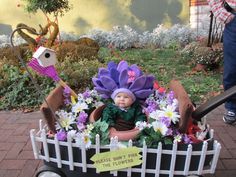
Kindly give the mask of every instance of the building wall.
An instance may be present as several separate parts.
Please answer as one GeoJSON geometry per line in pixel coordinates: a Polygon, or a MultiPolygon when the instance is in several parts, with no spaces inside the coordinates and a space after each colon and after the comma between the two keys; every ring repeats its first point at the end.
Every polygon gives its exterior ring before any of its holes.
{"type": "Polygon", "coordinates": [[[193,28],[199,31],[206,31],[206,33],[209,29],[210,19],[210,8],[206,0],[190,0],[189,5],[190,3],[190,24],[191,28],[193,28]]]}

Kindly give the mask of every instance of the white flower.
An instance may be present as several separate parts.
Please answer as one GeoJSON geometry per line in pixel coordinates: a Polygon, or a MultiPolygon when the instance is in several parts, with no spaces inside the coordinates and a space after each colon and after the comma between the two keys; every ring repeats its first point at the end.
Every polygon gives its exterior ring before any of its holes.
{"type": "Polygon", "coordinates": [[[164,110],[160,112],[162,112],[162,116],[166,117],[170,119],[171,119],[171,121],[175,124],[179,121],[180,115],[179,116],[178,112],[174,111],[176,110],[176,107],[169,105],[165,108],[162,109],[164,110]]]}
{"type": "Polygon", "coordinates": [[[94,127],[94,125],[92,124],[87,124],[86,127],[87,128],[86,131],[88,133],[92,132],[91,131],[94,127]]]}
{"type": "Polygon", "coordinates": [[[67,134],[68,135],[73,139],[75,139],[77,131],[75,130],[69,130],[67,134]]]}
{"type": "Polygon", "coordinates": [[[84,101],[88,104],[91,104],[93,100],[92,98],[88,98],[84,101]]]}
{"type": "Polygon", "coordinates": [[[161,100],[160,99],[159,104],[160,109],[161,109],[165,108],[167,104],[166,100],[161,100]]]}
{"type": "Polygon", "coordinates": [[[75,139],[77,144],[80,146],[85,146],[86,149],[90,147],[91,146],[91,142],[90,135],[88,133],[82,132],[84,133],[79,133],[77,134],[75,139]]]}
{"type": "Polygon", "coordinates": [[[159,121],[155,121],[153,122],[152,123],[152,124],[154,131],[158,132],[156,131],[159,131],[164,137],[166,135],[168,130],[167,126],[163,123],[159,121]]]}
{"type": "Polygon", "coordinates": [[[86,103],[82,102],[80,102],[76,103],[76,104],[72,106],[72,112],[74,113],[78,113],[86,109],[88,109],[88,105],[86,103]]]}
{"type": "Polygon", "coordinates": [[[71,125],[77,122],[75,122],[75,117],[72,113],[68,113],[63,110],[59,110],[61,111],[56,111],[55,114],[59,117],[58,122],[59,120],[59,124],[57,121],[56,126],[56,128],[59,129],[62,127],[63,128],[67,131],[70,129],[72,129],[71,125]]]}
{"type": "Polygon", "coordinates": [[[78,99],[79,100],[83,100],[83,95],[84,94],[80,93],[79,92],[77,100],[78,99]]]}
{"type": "Polygon", "coordinates": [[[99,107],[103,105],[104,105],[104,103],[100,101],[98,101],[94,103],[94,107],[98,108],[99,107]]]}
{"type": "Polygon", "coordinates": [[[137,122],[136,123],[136,128],[140,129],[138,130],[142,130],[147,127],[148,127],[148,123],[147,122],[139,121],[137,122]]]}
{"type": "Polygon", "coordinates": [[[152,112],[149,114],[150,119],[151,118],[156,120],[160,120],[159,119],[162,114],[162,111],[158,110],[156,110],[152,112]]]}
{"type": "Polygon", "coordinates": [[[173,106],[174,107],[178,107],[178,103],[179,104],[177,99],[173,99],[172,107],[173,106]]]}
{"type": "Polygon", "coordinates": [[[174,138],[175,141],[180,142],[182,141],[182,137],[180,133],[178,136],[177,134],[174,138]]]}

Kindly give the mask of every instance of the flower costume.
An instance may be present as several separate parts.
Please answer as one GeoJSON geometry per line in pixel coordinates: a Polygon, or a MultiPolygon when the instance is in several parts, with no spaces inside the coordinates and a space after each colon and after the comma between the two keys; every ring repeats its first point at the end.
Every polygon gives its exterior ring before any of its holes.
{"type": "Polygon", "coordinates": [[[115,127],[116,130],[122,131],[126,130],[130,130],[134,128],[137,121],[146,121],[146,116],[142,112],[142,108],[140,104],[142,102],[151,94],[153,93],[153,84],[155,79],[153,75],[145,75],[136,64],[129,66],[126,61],[122,60],[118,65],[114,61],[109,62],[107,68],[100,68],[97,77],[92,79],[96,91],[101,94],[102,97],[106,99],[110,98],[114,99],[118,93],[125,93],[129,95],[133,100],[133,104],[129,108],[125,110],[120,108],[113,104],[108,104],[104,110],[102,117],[102,121],[106,121],[110,127],[115,127]]]}

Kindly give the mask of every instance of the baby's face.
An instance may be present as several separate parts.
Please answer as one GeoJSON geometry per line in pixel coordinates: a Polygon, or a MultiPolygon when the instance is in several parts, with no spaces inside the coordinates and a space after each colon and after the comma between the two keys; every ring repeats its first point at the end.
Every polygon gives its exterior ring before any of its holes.
{"type": "Polygon", "coordinates": [[[117,105],[117,106],[122,108],[126,108],[132,105],[133,101],[131,97],[126,93],[121,93],[123,92],[119,93],[115,96],[114,101],[115,105],[117,105]]]}

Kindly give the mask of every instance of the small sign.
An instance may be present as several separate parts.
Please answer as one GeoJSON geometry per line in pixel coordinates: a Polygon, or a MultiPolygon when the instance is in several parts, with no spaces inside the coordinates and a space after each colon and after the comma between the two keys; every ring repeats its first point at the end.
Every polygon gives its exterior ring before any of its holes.
{"type": "Polygon", "coordinates": [[[127,148],[121,149],[113,151],[106,152],[95,154],[91,159],[94,163],[94,165],[99,172],[109,171],[121,169],[130,167],[138,165],[142,163],[142,160],[139,159],[142,157],[139,153],[141,151],[136,147],[129,147],[127,148]]]}

